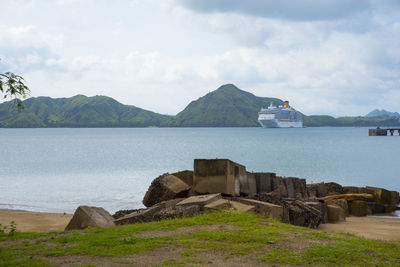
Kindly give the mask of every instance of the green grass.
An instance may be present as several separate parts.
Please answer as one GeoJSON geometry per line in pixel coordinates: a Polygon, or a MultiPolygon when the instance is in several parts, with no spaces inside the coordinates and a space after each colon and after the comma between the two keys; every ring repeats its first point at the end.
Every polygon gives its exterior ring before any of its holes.
{"type": "Polygon", "coordinates": [[[135,255],[139,257],[145,253],[161,247],[173,247],[178,249],[179,258],[174,254],[171,258],[159,259],[159,266],[178,266],[206,264],[208,260],[212,260],[202,254],[232,258],[246,256],[253,257],[261,262],[295,265],[347,265],[357,266],[374,265],[378,266],[385,265],[391,266],[400,265],[400,242],[380,242],[356,237],[350,234],[321,231],[280,223],[273,220],[255,215],[228,211],[206,213],[188,218],[180,218],[148,223],[119,226],[107,228],[91,228],[81,231],[75,231],[55,233],[21,233],[17,232],[12,236],[4,235],[0,237],[0,266],[46,266],[52,264],[59,256],[103,257],[105,262],[125,264],[134,264],[137,260],[125,257],[135,255]],[[307,246],[295,250],[297,242],[302,239],[309,241],[307,246]],[[139,234],[147,231],[151,232],[155,230],[164,230],[162,235],[139,234]],[[178,233],[180,227],[190,227],[194,227],[178,233]]]}

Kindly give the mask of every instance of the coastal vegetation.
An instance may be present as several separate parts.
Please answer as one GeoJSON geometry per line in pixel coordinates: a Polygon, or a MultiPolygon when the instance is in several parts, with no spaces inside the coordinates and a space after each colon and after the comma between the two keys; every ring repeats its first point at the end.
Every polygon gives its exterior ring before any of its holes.
{"type": "MultiPolygon", "coordinates": [[[[68,98],[58,98],[42,97],[30,98],[22,102],[25,110],[19,111],[12,108],[20,99],[10,101],[0,104],[0,127],[134,127],[259,127],[257,120],[259,110],[263,107],[267,107],[272,103],[279,106],[284,102],[278,98],[259,97],[242,90],[231,84],[226,84],[190,103],[185,109],[174,116],[162,115],[130,105],[125,105],[107,96],[100,96],[88,97],[81,95],[68,98]]],[[[310,116],[303,115],[304,126],[400,126],[400,117],[384,115],[372,117],[343,117],[335,118],[331,116],[314,115],[310,116]]]]}
{"type": "Polygon", "coordinates": [[[91,266],[110,264],[132,265],[177,266],[211,264],[219,265],[243,263],[247,265],[259,265],[263,263],[295,265],[342,266],[394,266],[400,263],[400,242],[376,241],[359,237],[346,233],[322,231],[281,223],[270,218],[265,218],[258,215],[228,211],[216,211],[195,216],[171,219],[161,221],[103,228],[90,228],[85,230],[53,233],[23,233],[17,232],[12,235],[1,235],[0,240],[0,266],[47,266],[92,264],[91,266]]]}

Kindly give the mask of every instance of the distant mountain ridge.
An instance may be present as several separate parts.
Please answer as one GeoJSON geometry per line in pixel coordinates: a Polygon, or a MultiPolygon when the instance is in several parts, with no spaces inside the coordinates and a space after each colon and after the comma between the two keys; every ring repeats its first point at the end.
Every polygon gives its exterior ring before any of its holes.
{"type": "MultiPolygon", "coordinates": [[[[23,101],[24,108],[20,113],[16,107],[14,101],[5,102],[0,104],[0,127],[12,127],[16,128],[23,127],[255,127],[259,126],[257,120],[259,110],[272,104],[277,105],[282,105],[283,101],[277,98],[259,97],[238,88],[232,84],[226,84],[198,99],[193,101],[182,111],[175,116],[163,115],[134,106],[122,104],[112,98],[105,96],[97,96],[89,97],[82,95],[66,98],[33,97],[23,101]]],[[[329,116],[317,115],[307,116],[303,115],[303,126],[400,126],[400,117],[382,115],[375,117],[344,117],[336,118],[329,116]]]]}
{"type": "Polygon", "coordinates": [[[277,98],[259,97],[238,88],[232,84],[227,84],[220,87],[216,90],[205,95],[197,100],[193,101],[182,111],[165,123],[164,126],[181,127],[239,127],[244,126],[248,127],[259,126],[257,120],[259,111],[262,107],[266,107],[273,103],[276,105],[282,105],[283,101],[277,98]]]}
{"type": "Polygon", "coordinates": [[[11,101],[0,104],[0,127],[98,127],[140,127],[159,126],[168,116],[159,114],[139,108],[134,106],[124,105],[109,97],[101,96],[87,97],[83,95],[79,95],[69,98],[56,98],[44,97],[30,98],[23,101],[24,109],[20,112],[14,108],[14,103],[11,101]]]}
{"type": "Polygon", "coordinates": [[[394,117],[400,117],[400,114],[397,112],[390,112],[383,109],[382,110],[376,109],[372,111],[366,115],[364,116],[367,117],[375,117],[384,115],[394,117]]]}

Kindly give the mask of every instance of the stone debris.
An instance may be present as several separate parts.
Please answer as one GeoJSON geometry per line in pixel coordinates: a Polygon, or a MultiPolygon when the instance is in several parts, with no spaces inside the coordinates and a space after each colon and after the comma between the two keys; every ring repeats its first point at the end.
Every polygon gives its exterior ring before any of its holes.
{"type": "Polygon", "coordinates": [[[271,172],[247,172],[246,167],[228,159],[194,159],[194,171],[187,170],[178,172],[172,174],[166,173],[153,180],[144,197],[143,204],[149,208],[143,209],[118,211],[112,217],[103,208],[80,206],[76,211],[66,229],[82,229],[89,226],[98,227],[146,222],[185,216],[192,216],[201,212],[208,211],[226,209],[242,212],[251,212],[274,218],[280,221],[304,227],[317,228],[322,223],[342,221],[348,216],[364,216],[371,214],[387,213],[396,210],[400,200],[399,192],[369,186],[365,187],[343,186],[334,182],[307,184],[305,179],[290,177],[281,177],[271,172]]]}
{"type": "Polygon", "coordinates": [[[114,219],[107,211],[100,207],[79,206],[76,210],[68,225],[66,226],[65,230],[77,230],[84,229],[88,227],[107,227],[114,226],[114,219]]]}
{"type": "Polygon", "coordinates": [[[175,198],[186,197],[188,193],[191,188],[179,178],[173,175],[167,173],[160,176],[154,180],[151,184],[143,199],[143,203],[146,207],[150,207],[156,204],[166,200],[170,200],[175,198]]]}

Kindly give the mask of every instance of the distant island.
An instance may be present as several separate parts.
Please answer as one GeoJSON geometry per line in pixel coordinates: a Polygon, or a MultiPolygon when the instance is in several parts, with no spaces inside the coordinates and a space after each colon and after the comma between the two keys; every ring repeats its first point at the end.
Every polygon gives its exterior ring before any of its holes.
{"type": "MultiPolygon", "coordinates": [[[[259,97],[238,88],[232,84],[226,84],[190,103],[184,110],[173,116],[159,114],[130,105],[125,105],[107,96],[98,96],[88,97],[81,95],[68,98],[33,97],[23,101],[24,110],[20,111],[16,108],[14,102],[10,101],[0,104],[0,127],[7,128],[73,127],[259,127],[257,120],[259,110],[263,107],[267,107],[271,102],[278,106],[284,104],[281,99],[266,97],[259,97]]],[[[331,126],[400,126],[400,115],[396,113],[383,112],[376,110],[364,116],[335,118],[331,116],[321,115],[303,116],[303,124],[308,127],[331,126]]]]}

